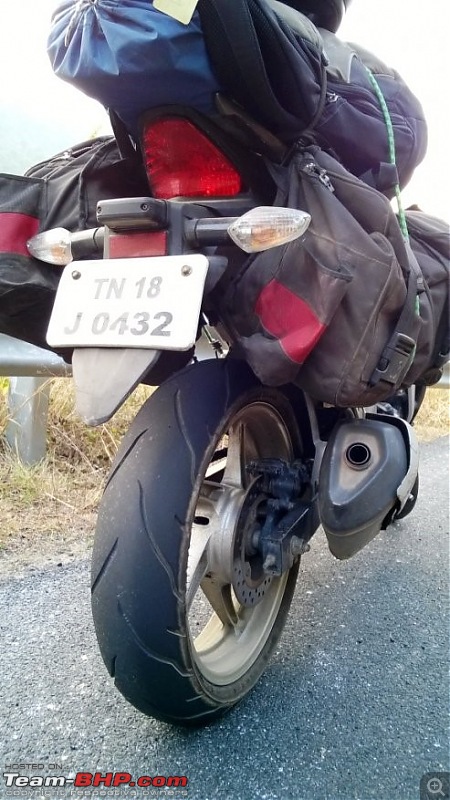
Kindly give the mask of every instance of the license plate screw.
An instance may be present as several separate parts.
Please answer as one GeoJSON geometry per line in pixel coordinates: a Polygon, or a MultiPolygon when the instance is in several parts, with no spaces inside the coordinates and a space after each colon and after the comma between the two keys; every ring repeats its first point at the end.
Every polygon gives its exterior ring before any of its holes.
{"type": "Polygon", "coordinates": [[[190,266],[186,265],[184,265],[183,267],[182,265],[181,272],[182,276],[186,277],[192,274],[192,269],[190,266]]]}
{"type": "Polygon", "coordinates": [[[71,273],[72,278],[75,280],[77,280],[81,278],[81,274],[79,271],[75,270],[71,273]]]}

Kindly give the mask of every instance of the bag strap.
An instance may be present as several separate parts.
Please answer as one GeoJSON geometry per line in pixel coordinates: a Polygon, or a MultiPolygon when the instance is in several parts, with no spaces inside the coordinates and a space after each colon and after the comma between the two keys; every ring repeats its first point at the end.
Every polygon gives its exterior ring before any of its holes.
{"type": "Polygon", "coordinates": [[[417,292],[420,269],[415,256],[410,248],[409,243],[405,243],[411,267],[408,274],[407,283],[407,292],[404,304],[393,334],[381,354],[378,364],[369,381],[369,386],[374,386],[381,381],[387,382],[394,387],[400,386],[414,359],[418,332],[421,324],[421,320],[418,311],[418,299],[417,292]]]}
{"type": "Polygon", "coordinates": [[[109,108],[108,113],[112,129],[121,157],[125,159],[139,160],[139,155],[137,150],[124,123],[114,110],[115,109],[109,108]]]}
{"type": "Polygon", "coordinates": [[[409,236],[405,213],[403,207],[396,163],[396,150],[394,129],[389,109],[380,86],[374,75],[369,68],[365,66],[366,73],[380,105],[386,126],[387,131],[389,155],[391,168],[395,169],[396,180],[393,186],[398,208],[398,216],[399,224],[405,239],[409,241],[409,236]]]}
{"type": "MultiPolygon", "coordinates": [[[[406,218],[402,203],[400,186],[397,173],[397,180],[394,185],[395,194],[398,208],[398,220],[403,236],[410,266],[407,281],[407,293],[402,311],[396,325],[395,332],[381,354],[379,362],[370,379],[369,383],[372,387],[380,381],[385,381],[395,386],[400,386],[414,359],[416,348],[416,341],[421,321],[419,311],[418,286],[418,276],[422,275],[417,260],[409,244],[409,236],[406,218]]],[[[365,67],[370,82],[380,105],[386,125],[389,155],[391,168],[396,169],[396,154],[394,130],[388,106],[377,80],[369,68],[365,67]]]]}
{"type": "Polygon", "coordinates": [[[287,125],[294,129],[300,125],[298,119],[281,105],[272,89],[267,73],[252,15],[251,6],[260,16],[264,13],[267,27],[272,29],[270,8],[265,9],[257,0],[199,0],[198,9],[206,45],[213,67],[221,83],[244,107],[254,106],[256,98],[258,107],[266,119],[276,120],[280,126],[287,125]],[[230,86],[230,77],[234,74],[233,87],[230,86]]]}
{"type": "Polygon", "coordinates": [[[231,70],[238,73],[244,89],[250,94],[258,98],[269,114],[279,113],[280,108],[269,84],[256,32],[247,0],[199,0],[198,9],[207,49],[220,81],[227,87],[231,70]]]}

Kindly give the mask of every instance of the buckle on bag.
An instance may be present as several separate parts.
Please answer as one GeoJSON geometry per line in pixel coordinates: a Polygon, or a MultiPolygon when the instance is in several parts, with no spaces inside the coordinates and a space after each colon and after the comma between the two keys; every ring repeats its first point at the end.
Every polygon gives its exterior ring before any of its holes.
{"type": "Polygon", "coordinates": [[[384,350],[376,368],[373,373],[368,384],[374,386],[381,380],[391,383],[395,385],[399,384],[406,373],[413,359],[416,347],[416,342],[408,335],[396,332],[384,350]]]}

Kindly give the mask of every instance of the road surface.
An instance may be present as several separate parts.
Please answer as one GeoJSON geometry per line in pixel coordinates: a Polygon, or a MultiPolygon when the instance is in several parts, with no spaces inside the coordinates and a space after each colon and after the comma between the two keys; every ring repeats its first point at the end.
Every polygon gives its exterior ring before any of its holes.
{"type": "MultiPolygon", "coordinates": [[[[301,575],[286,630],[267,671],[252,694],[220,722],[206,729],[186,731],[146,718],[129,706],[113,687],[96,647],[89,605],[89,566],[86,561],[32,570],[21,576],[4,578],[0,584],[1,682],[0,756],[3,773],[14,764],[43,764],[46,774],[73,776],[77,772],[129,772],[134,776],[186,776],[189,780],[187,792],[158,788],[134,790],[141,799],[206,800],[419,800],[419,782],[423,773],[448,770],[448,498],[448,440],[444,438],[421,447],[421,497],[412,515],[378,538],[349,562],[340,563],[331,558],[321,532],[302,562],[301,575]]],[[[53,800],[111,797],[121,800],[133,796],[123,788],[97,790],[16,788],[14,797],[53,800]]],[[[13,796],[0,775],[0,800],[13,796]]],[[[39,774],[28,766],[20,775],[39,774]]]]}

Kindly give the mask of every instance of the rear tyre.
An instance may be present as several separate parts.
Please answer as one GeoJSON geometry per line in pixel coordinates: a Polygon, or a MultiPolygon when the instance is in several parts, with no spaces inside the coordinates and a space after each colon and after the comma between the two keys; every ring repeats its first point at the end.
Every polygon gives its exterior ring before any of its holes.
{"type": "Polygon", "coordinates": [[[301,453],[299,433],[289,404],[281,393],[262,387],[240,361],[208,361],[189,367],[159,388],[140,411],[123,442],[113,468],[100,507],[92,564],[92,609],[98,641],[105,664],[122,694],[143,713],[166,721],[187,725],[206,723],[230,708],[254,686],[264,669],[283,628],[295,586],[299,562],[279,578],[267,577],[252,547],[251,536],[260,499],[246,466],[255,459],[278,457],[290,461],[301,453]]]}

